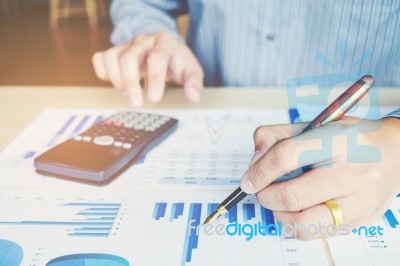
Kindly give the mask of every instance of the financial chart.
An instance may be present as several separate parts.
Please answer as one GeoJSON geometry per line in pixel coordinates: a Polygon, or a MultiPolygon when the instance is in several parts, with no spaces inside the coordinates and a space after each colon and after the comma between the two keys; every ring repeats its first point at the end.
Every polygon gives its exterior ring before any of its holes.
{"type": "Polygon", "coordinates": [[[219,220],[211,230],[206,230],[200,227],[206,217],[226,195],[226,192],[206,191],[189,192],[147,191],[110,191],[101,196],[96,192],[83,190],[73,193],[67,191],[31,190],[20,191],[1,190],[0,206],[2,210],[0,217],[0,253],[0,261],[14,266],[13,262],[20,261],[22,265],[66,265],[75,261],[85,261],[100,265],[160,265],[160,261],[165,265],[221,265],[227,263],[232,266],[250,262],[256,265],[266,263],[275,265],[308,264],[313,260],[318,260],[321,265],[328,265],[322,240],[304,242],[288,237],[279,237],[271,230],[264,235],[244,231],[229,235],[223,230],[212,230],[218,226],[225,227],[230,224],[267,225],[275,223],[272,212],[260,206],[254,198],[250,197],[241,203],[224,217],[219,220]],[[317,257],[312,254],[319,253],[317,257]]]}
{"type": "Polygon", "coordinates": [[[363,231],[351,232],[346,236],[330,238],[326,242],[319,240],[305,242],[297,240],[292,236],[278,235],[277,223],[271,211],[260,206],[254,197],[249,196],[209,228],[202,227],[203,221],[232,190],[237,187],[243,174],[247,169],[254,151],[253,132],[259,125],[289,122],[287,110],[158,110],[179,120],[178,128],[171,136],[139,160],[108,186],[99,187],[82,184],[36,174],[33,165],[33,158],[40,153],[86,129],[118,110],[105,110],[47,109],[24,130],[0,155],[1,182],[0,189],[0,264],[37,266],[94,265],[104,266],[149,265],[197,265],[329,265],[329,253],[336,265],[347,265],[348,261],[359,261],[366,265],[392,264],[400,259],[398,251],[400,244],[400,194],[375,225],[383,228],[384,235],[364,235],[363,231]]]}

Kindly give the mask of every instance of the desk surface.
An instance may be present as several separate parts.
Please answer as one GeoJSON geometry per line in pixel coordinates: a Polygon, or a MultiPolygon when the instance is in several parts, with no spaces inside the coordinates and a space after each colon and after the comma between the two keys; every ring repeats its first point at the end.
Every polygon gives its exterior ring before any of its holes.
{"type": "MultiPolygon", "coordinates": [[[[7,144],[11,142],[28,123],[34,119],[45,107],[62,108],[130,108],[126,101],[114,89],[83,87],[14,87],[0,86],[0,150],[3,150],[7,144]]],[[[237,108],[288,108],[287,92],[286,89],[273,88],[206,88],[202,94],[202,101],[196,104],[192,104],[185,99],[181,89],[171,89],[167,90],[164,99],[158,104],[145,103],[143,108],[159,109],[162,108],[237,108]]],[[[382,105],[389,105],[398,106],[400,103],[400,96],[399,89],[384,88],[379,90],[379,98],[382,105]]]]}

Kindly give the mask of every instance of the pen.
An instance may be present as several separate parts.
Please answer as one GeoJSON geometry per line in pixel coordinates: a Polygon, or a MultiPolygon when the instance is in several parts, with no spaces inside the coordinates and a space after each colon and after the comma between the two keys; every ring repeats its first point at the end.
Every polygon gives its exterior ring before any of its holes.
{"type": "MultiPolygon", "coordinates": [[[[310,130],[340,119],[365,95],[374,84],[374,78],[370,75],[365,75],[352,85],[335,100],[325,109],[300,132],[303,133],[310,130]]],[[[242,191],[240,185],[234,192],[225,199],[222,203],[218,205],[216,209],[212,214],[208,216],[203,224],[204,225],[213,221],[214,221],[226,213],[248,195],[242,191]]]]}

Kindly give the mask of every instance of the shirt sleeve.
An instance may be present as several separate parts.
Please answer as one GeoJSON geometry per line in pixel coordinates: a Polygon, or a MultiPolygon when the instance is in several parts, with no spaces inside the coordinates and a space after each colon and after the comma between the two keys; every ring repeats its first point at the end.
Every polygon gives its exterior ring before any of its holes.
{"type": "Polygon", "coordinates": [[[396,110],[391,112],[384,117],[393,117],[400,118],[400,108],[396,110]]]}
{"type": "Polygon", "coordinates": [[[162,31],[168,31],[178,34],[178,29],[176,21],[176,17],[187,12],[187,4],[185,0],[165,0],[161,1],[157,0],[113,0],[110,9],[110,15],[114,26],[110,41],[114,44],[120,44],[128,41],[141,34],[150,34],[162,31]]]}

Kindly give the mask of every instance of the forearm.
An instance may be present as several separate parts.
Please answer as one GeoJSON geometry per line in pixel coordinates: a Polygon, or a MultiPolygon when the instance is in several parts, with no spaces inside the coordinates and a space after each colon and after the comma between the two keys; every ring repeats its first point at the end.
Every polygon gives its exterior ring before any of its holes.
{"type": "Polygon", "coordinates": [[[120,44],[128,41],[141,34],[150,34],[162,31],[172,32],[177,34],[178,30],[175,18],[180,14],[186,13],[187,9],[186,1],[172,0],[162,1],[152,0],[148,1],[132,0],[114,0],[111,4],[110,14],[114,27],[111,37],[111,42],[114,44],[120,44]]]}

